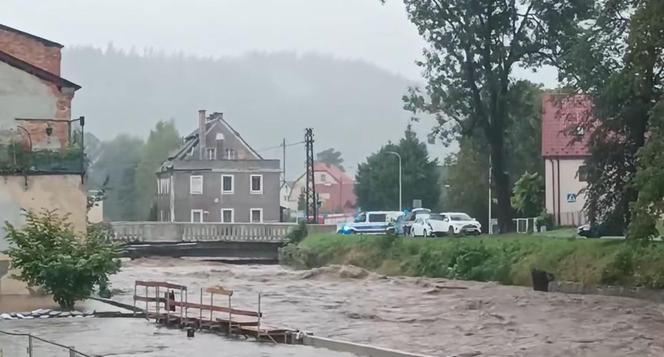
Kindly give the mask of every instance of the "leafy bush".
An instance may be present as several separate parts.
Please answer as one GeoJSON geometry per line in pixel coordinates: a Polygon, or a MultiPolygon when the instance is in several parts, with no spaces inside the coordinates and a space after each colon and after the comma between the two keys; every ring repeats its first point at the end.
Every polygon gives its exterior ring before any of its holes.
{"type": "Polygon", "coordinates": [[[545,190],[543,178],[537,173],[533,173],[531,174],[526,171],[514,184],[513,193],[511,200],[512,206],[524,217],[532,217],[538,214],[543,209],[544,205],[545,190]]]}
{"type": "Polygon", "coordinates": [[[284,242],[286,245],[291,244],[298,244],[306,238],[308,234],[307,228],[305,222],[300,222],[298,226],[286,234],[284,242]]]}
{"type": "Polygon", "coordinates": [[[542,226],[546,226],[547,230],[551,230],[553,228],[554,222],[554,216],[551,214],[545,211],[543,211],[536,219],[536,225],[539,230],[542,226]]]}
{"type": "Polygon", "coordinates": [[[108,291],[109,274],[116,273],[120,267],[118,250],[108,242],[106,230],[100,229],[91,229],[86,237],[77,237],[67,216],[61,216],[53,211],[44,211],[39,214],[28,212],[26,216],[26,223],[21,230],[6,222],[5,226],[10,244],[9,254],[12,266],[20,271],[19,278],[32,287],[40,287],[53,296],[54,301],[64,309],[72,309],[76,301],[88,298],[97,286],[103,292],[108,291]]]}

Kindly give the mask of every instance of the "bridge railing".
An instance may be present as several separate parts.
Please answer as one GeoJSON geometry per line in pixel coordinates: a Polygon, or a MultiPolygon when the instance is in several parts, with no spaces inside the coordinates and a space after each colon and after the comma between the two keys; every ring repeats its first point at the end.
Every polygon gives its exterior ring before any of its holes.
{"type": "Polygon", "coordinates": [[[68,346],[52,341],[44,339],[29,333],[23,333],[0,331],[0,357],[5,356],[22,356],[35,357],[39,356],[86,357],[92,357],[91,355],[78,351],[72,346],[68,346]]]}
{"type": "Polygon", "coordinates": [[[115,222],[111,223],[113,230],[112,241],[123,243],[158,242],[194,242],[217,241],[236,241],[281,242],[291,229],[295,228],[297,224],[285,223],[179,223],[157,222],[115,222]]]}

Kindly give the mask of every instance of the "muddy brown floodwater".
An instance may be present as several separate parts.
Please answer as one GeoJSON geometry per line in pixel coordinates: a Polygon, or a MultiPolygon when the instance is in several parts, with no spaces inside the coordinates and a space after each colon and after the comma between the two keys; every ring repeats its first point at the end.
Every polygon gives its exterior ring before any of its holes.
{"type": "MultiPolygon", "coordinates": [[[[132,303],[134,280],[163,280],[186,285],[190,288],[191,299],[198,300],[198,288],[221,285],[235,290],[233,305],[239,308],[255,308],[257,292],[263,292],[262,308],[268,325],[311,331],[318,335],[436,356],[594,356],[598,357],[625,356],[664,356],[664,306],[649,302],[627,298],[540,293],[524,288],[493,284],[432,279],[379,276],[354,267],[336,266],[304,271],[298,271],[274,265],[234,265],[173,259],[150,259],[124,262],[122,271],[111,279],[117,300],[132,303]]],[[[140,319],[103,319],[86,318],[36,321],[0,321],[0,330],[27,331],[77,347],[83,351],[108,356],[153,356],[158,357],[202,356],[221,351],[230,356],[288,356],[347,357],[351,355],[301,346],[279,346],[230,340],[225,337],[201,333],[189,340],[181,330],[160,328],[140,319]]],[[[37,356],[63,356],[67,354],[51,352],[37,356]]],[[[0,348],[7,345],[7,337],[0,336],[0,348]]],[[[10,349],[5,349],[5,356],[13,356],[10,349]]]]}
{"type": "Polygon", "coordinates": [[[234,306],[256,307],[256,292],[262,291],[264,313],[269,324],[290,327],[313,332],[318,335],[438,356],[458,355],[475,356],[640,356],[664,356],[664,306],[641,300],[627,298],[535,292],[527,288],[481,283],[434,279],[379,276],[354,267],[330,267],[305,271],[298,271],[274,265],[232,265],[170,259],[128,261],[121,272],[113,278],[113,287],[123,291],[115,297],[130,303],[133,292],[133,282],[137,279],[166,280],[186,285],[194,289],[220,284],[236,290],[234,306]]]}

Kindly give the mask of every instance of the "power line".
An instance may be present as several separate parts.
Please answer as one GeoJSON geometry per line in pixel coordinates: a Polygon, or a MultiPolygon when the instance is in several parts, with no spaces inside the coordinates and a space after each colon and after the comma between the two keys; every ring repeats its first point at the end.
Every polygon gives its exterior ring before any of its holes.
{"type": "Polygon", "coordinates": [[[260,153],[261,152],[269,151],[270,150],[280,149],[284,147],[289,147],[297,145],[300,145],[305,143],[305,141],[298,141],[300,142],[295,142],[286,144],[282,144],[270,147],[268,147],[257,150],[256,151],[260,153]]]}

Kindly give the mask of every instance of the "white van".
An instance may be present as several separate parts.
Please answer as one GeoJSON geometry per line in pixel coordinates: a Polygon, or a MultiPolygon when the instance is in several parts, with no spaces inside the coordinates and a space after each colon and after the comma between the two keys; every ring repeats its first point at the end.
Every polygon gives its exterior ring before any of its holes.
{"type": "Polygon", "coordinates": [[[338,233],[343,234],[385,234],[387,229],[391,223],[395,222],[399,216],[403,215],[403,213],[399,211],[370,211],[366,212],[361,212],[354,217],[353,221],[343,224],[338,227],[338,233]]]}

